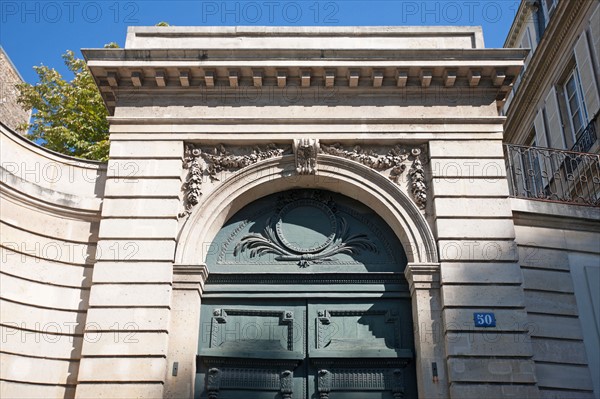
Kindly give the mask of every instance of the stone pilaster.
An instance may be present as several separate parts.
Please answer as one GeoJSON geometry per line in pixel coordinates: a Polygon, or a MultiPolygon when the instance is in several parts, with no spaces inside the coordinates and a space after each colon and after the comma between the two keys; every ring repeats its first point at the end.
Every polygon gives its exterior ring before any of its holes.
{"type": "Polygon", "coordinates": [[[442,332],[439,263],[408,263],[404,273],[409,285],[411,295],[415,340],[415,348],[418,355],[416,359],[417,380],[419,393],[427,398],[448,398],[448,383],[444,357],[444,344],[442,332]]]}
{"type": "Polygon", "coordinates": [[[205,265],[177,265],[173,266],[173,288],[171,312],[169,345],[167,357],[167,371],[164,398],[190,398],[194,396],[194,385],[196,374],[196,365],[195,361],[198,350],[198,340],[202,333],[200,323],[200,305],[205,282],[208,276],[208,270],[205,265]]]}
{"type": "Polygon", "coordinates": [[[108,176],[100,226],[97,261],[94,267],[90,299],[76,393],[76,398],[141,397],[152,398],[163,397],[166,376],[172,294],[172,271],[178,226],[177,217],[181,184],[183,145],[181,141],[120,141],[118,135],[112,135],[108,176]]]}
{"type": "Polygon", "coordinates": [[[511,215],[501,140],[487,140],[439,141],[430,141],[433,201],[440,262],[442,316],[450,394],[451,398],[514,397],[535,398],[539,396],[532,357],[533,355],[528,331],[521,271],[519,267],[514,227],[511,215]],[[496,327],[474,327],[473,316],[474,312],[494,312],[496,317],[496,327]]]}

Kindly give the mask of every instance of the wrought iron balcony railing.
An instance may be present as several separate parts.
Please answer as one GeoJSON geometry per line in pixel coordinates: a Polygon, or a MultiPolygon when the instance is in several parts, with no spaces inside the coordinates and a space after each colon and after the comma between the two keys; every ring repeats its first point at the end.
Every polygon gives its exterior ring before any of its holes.
{"type": "Polygon", "coordinates": [[[578,138],[576,142],[571,149],[571,151],[580,152],[584,153],[590,150],[597,139],[596,125],[597,115],[578,136],[578,138]]]}
{"type": "MultiPolygon", "coordinates": [[[[584,205],[600,206],[600,155],[596,154],[539,147],[530,147],[506,144],[505,151],[507,162],[507,174],[512,196],[520,198],[544,200],[584,205]]],[[[596,140],[594,134],[594,140],[589,143],[590,137],[585,135],[587,142],[582,142],[581,147],[590,149],[596,140]]],[[[576,147],[585,136],[582,135],[576,147]]]]}

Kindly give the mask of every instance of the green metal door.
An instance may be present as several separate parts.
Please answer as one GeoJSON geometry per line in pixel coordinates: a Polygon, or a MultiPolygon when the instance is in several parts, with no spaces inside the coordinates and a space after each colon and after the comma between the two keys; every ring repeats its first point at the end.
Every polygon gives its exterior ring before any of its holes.
{"type": "Polygon", "coordinates": [[[239,399],[306,398],[306,369],[304,361],[306,356],[305,339],[305,315],[306,309],[304,301],[291,300],[280,303],[272,301],[209,301],[202,305],[200,349],[197,364],[196,396],[202,398],[239,399]]]}
{"type": "Polygon", "coordinates": [[[306,361],[308,368],[308,398],[321,398],[368,399],[416,397],[414,390],[405,385],[414,379],[413,368],[407,368],[413,360],[411,321],[404,318],[410,317],[410,305],[409,301],[358,299],[354,298],[348,301],[330,300],[308,304],[307,356],[306,361]]]}
{"type": "Polygon", "coordinates": [[[371,210],[358,202],[333,193],[310,190],[296,190],[263,198],[245,208],[232,217],[221,230],[210,247],[206,262],[210,272],[202,302],[195,393],[196,398],[277,399],[319,399],[323,398],[368,399],[417,398],[410,297],[403,274],[406,258],[401,245],[384,221],[371,210]]]}
{"type": "Polygon", "coordinates": [[[414,369],[409,366],[413,360],[411,323],[408,302],[395,299],[374,301],[370,299],[346,301],[334,300],[288,300],[282,301],[275,300],[251,301],[207,301],[202,308],[202,330],[198,363],[197,389],[202,387],[199,397],[260,399],[267,398],[348,398],[365,399],[413,397],[414,393],[406,383],[414,379],[414,369]]]}

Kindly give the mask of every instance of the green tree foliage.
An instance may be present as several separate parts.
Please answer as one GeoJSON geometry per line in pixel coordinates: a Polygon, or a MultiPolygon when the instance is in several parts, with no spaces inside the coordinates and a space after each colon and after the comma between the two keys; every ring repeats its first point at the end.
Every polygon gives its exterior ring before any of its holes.
{"type": "Polygon", "coordinates": [[[89,70],[84,60],[75,57],[74,53],[69,50],[62,57],[69,70],[74,74],[73,80],[67,81],[54,69],[42,65],[34,67],[40,81],[34,85],[23,83],[16,86],[19,91],[18,102],[25,108],[34,110],[31,123],[21,125],[18,129],[29,130],[28,138],[52,150],[69,155],[89,159],[104,161],[108,159],[109,142],[108,137],[109,126],[107,119],[108,114],[99,91],[89,70]]]}

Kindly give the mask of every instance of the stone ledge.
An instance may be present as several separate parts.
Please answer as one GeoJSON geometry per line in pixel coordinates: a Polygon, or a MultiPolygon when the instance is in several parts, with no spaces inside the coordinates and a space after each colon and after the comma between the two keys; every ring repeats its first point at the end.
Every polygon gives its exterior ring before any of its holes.
{"type": "Polygon", "coordinates": [[[470,399],[477,399],[488,398],[492,399],[501,398],[508,398],[521,399],[525,398],[530,399],[536,399],[540,397],[540,394],[537,387],[532,384],[513,384],[509,383],[505,384],[472,384],[456,383],[457,382],[451,384],[450,388],[451,398],[470,399]]]}
{"type": "Polygon", "coordinates": [[[149,384],[133,383],[120,384],[118,383],[105,383],[101,384],[87,383],[82,381],[78,383],[75,397],[78,399],[113,399],[134,398],[157,399],[163,399],[163,382],[149,384]]]}
{"type": "Polygon", "coordinates": [[[450,357],[448,361],[449,382],[475,382],[488,383],[492,382],[501,383],[536,383],[536,378],[534,361],[526,359],[502,358],[456,358],[450,357]]]}
{"type": "Polygon", "coordinates": [[[167,368],[167,361],[165,357],[120,357],[98,358],[88,358],[84,357],[81,360],[78,377],[78,382],[125,382],[129,383],[134,382],[163,382],[165,371],[167,368]]]}

